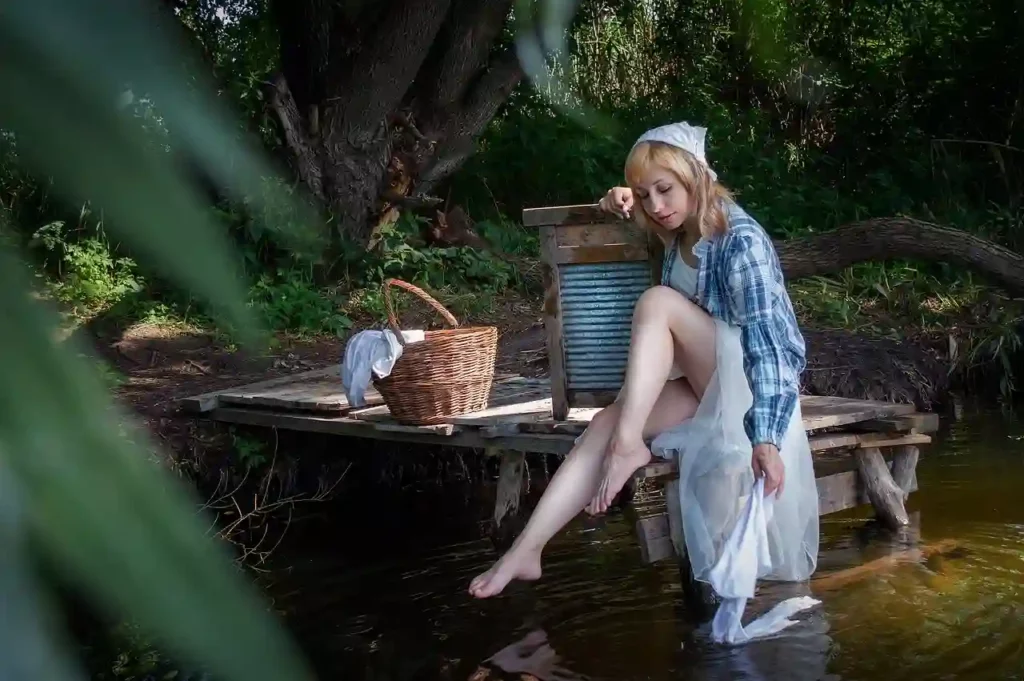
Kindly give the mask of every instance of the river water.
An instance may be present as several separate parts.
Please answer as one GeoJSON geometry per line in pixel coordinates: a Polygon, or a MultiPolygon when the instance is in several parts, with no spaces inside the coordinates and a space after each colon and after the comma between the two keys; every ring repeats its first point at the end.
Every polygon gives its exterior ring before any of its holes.
{"type": "MultiPolygon", "coordinates": [[[[870,529],[868,508],[823,518],[819,571],[809,590],[823,602],[778,638],[729,649],[709,644],[687,614],[673,563],[643,566],[628,519],[621,512],[596,521],[581,516],[550,544],[539,583],[512,585],[502,596],[480,603],[465,594],[468,581],[498,556],[484,530],[488,497],[457,485],[433,486],[355,501],[351,496],[321,510],[319,518],[294,528],[276,556],[269,589],[275,605],[323,679],[405,680],[510,678],[569,679],[878,679],[1024,679],[1024,420],[980,409],[944,427],[935,443],[923,448],[918,470],[919,490],[907,504],[921,528],[919,544],[932,554],[855,574],[848,570],[892,556],[891,541],[870,529]],[[829,582],[828,575],[839,573],[850,579],[829,582]]],[[[748,612],[765,609],[784,595],[769,587],[748,606],[748,612]]]]}

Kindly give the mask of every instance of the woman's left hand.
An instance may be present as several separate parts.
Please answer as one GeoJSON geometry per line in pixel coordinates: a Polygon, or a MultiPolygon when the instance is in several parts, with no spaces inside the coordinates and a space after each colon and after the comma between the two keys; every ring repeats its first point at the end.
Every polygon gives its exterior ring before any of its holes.
{"type": "Polygon", "coordinates": [[[764,491],[765,497],[770,496],[773,491],[777,491],[776,498],[780,497],[784,488],[785,468],[776,445],[763,443],[754,446],[752,456],[752,467],[755,477],[765,477],[764,491]]]}

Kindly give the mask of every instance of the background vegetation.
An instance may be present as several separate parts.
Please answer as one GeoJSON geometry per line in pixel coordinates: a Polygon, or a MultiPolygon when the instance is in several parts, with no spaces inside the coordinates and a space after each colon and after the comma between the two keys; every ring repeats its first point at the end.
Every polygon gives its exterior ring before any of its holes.
{"type": "MultiPolygon", "coordinates": [[[[25,391],[9,394],[0,413],[1,496],[0,525],[10,549],[0,587],[20,617],[0,651],[4,666],[47,672],[47,678],[74,678],[73,665],[45,647],[55,639],[45,590],[37,591],[28,544],[114,617],[126,612],[174,652],[232,678],[303,678],[301,661],[204,537],[187,493],[158,476],[136,443],[144,438],[107,407],[104,385],[81,358],[50,343],[59,321],[29,300],[53,299],[67,326],[98,319],[200,326],[234,341],[254,340],[259,323],[274,331],[339,338],[382,310],[378,287],[386,276],[400,276],[443,292],[459,316],[486,314],[497,296],[535,296],[536,236],[516,225],[522,207],[594,201],[621,178],[621,161],[635,135],[650,126],[682,118],[709,127],[709,156],[720,176],[776,237],[796,237],[867,217],[905,215],[958,227],[1020,252],[1024,94],[1022,14],[1017,2],[950,0],[741,0],[549,2],[546,11],[573,17],[558,59],[523,81],[512,60],[512,25],[500,14],[451,102],[429,96],[432,81],[407,78],[412,106],[443,140],[418,180],[433,197],[401,195],[379,207],[376,196],[339,194],[345,176],[316,192],[280,109],[282,70],[301,104],[315,108],[343,98],[342,113],[358,117],[360,96],[376,107],[388,93],[356,89],[336,95],[331,62],[294,67],[297,32],[339,25],[350,5],[309,0],[156,0],[150,5],[109,0],[97,9],[62,0],[17,3],[0,18],[0,56],[20,69],[0,72],[0,232],[5,319],[12,324],[0,343],[5,380],[25,391]],[[438,208],[449,215],[456,206],[466,208],[487,248],[469,247],[430,236],[438,208]],[[478,108],[473,93],[494,72],[507,76],[478,108]],[[164,32],[186,38],[182,54],[162,49],[164,32]],[[490,48],[505,60],[486,64],[490,48]]],[[[808,324],[904,338],[948,338],[953,369],[967,377],[975,366],[996,366],[1003,395],[1013,394],[1020,307],[971,274],[939,263],[894,262],[862,264],[837,275],[793,284],[798,309],[808,324]]],[[[412,21],[408,2],[352,4],[379,27],[412,21]]],[[[460,35],[459,13],[475,4],[455,1],[434,22],[442,36],[460,35]]],[[[347,149],[320,170],[373,166],[378,157],[347,149]]],[[[359,52],[341,40],[324,53],[358,66],[359,52]]],[[[529,21],[530,3],[516,3],[514,20],[529,21]]],[[[367,71],[352,67],[347,82],[366,82],[367,71]]],[[[530,44],[519,43],[518,57],[530,57],[530,44]]],[[[425,153],[415,140],[404,154],[425,153]]],[[[434,53],[427,39],[417,53],[434,53]]]]}
{"type": "MultiPolygon", "coordinates": [[[[436,194],[468,209],[482,235],[502,252],[530,256],[537,246],[533,235],[515,225],[523,207],[593,201],[620,179],[623,154],[637,134],[651,125],[683,119],[709,126],[709,156],[721,177],[777,237],[820,231],[866,217],[908,215],[977,233],[1016,250],[1021,247],[1021,125],[1024,85],[1015,68],[1022,55],[1020,8],[1008,0],[980,4],[954,0],[916,2],[736,0],[728,2],[612,1],[582,2],[561,59],[550,71],[568,86],[548,91],[527,79],[520,83],[478,140],[476,153],[436,194]],[[599,125],[581,125],[575,112],[585,105],[595,108],[599,125]]],[[[369,252],[355,239],[326,246],[315,228],[307,250],[285,249],[267,225],[310,228],[290,212],[289,203],[227,201],[212,189],[209,209],[238,247],[251,306],[272,329],[342,335],[352,326],[352,314],[381,314],[379,298],[372,291],[385,276],[401,276],[450,290],[505,291],[510,284],[528,285],[506,262],[478,249],[424,245],[418,237],[430,214],[407,212],[385,231],[381,246],[369,252]]],[[[27,246],[48,289],[79,318],[112,309],[133,319],[176,319],[208,325],[203,305],[163,283],[128,246],[106,231],[103,213],[89,202],[73,204],[54,198],[48,179],[26,171],[13,135],[0,135],[0,206],[13,239],[27,246]]],[[[885,334],[912,321],[917,328],[968,335],[971,359],[998,358],[1015,345],[1018,308],[965,272],[934,264],[895,262],[856,266],[841,276],[793,286],[802,312],[817,323],[885,334]]],[[[268,5],[260,2],[177,2],[176,14],[201,46],[224,101],[277,159],[288,157],[279,124],[267,107],[265,82],[278,66],[280,33],[268,5]]],[[[174,155],[176,142],[154,102],[136,97],[128,105],[151,140],[174,155]]]]}

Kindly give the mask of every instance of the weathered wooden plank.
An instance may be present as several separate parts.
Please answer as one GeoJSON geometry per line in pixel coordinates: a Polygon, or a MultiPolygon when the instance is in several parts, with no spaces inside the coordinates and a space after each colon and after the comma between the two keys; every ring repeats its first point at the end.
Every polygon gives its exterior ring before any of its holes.
{"type": "Polygon", "coordinates": [[[638,519],[635,524],[635,530],[641,553],[641,561],[647,564],[670,558],[674,553],[667,513],[660,513],[638,519]]]}
{"type": "Polygon", "coordinates": [[[647,232],[635,224],[622,222],[614,223],[603,223],[562,226],[555,229],[556,242],[560,249],[584,247],[601,247],[619,244],[630,244],[647,248],[648,244],[647,232]]]}
{"type": "MultiPolygon", "coordinates": [[[[852,470],[816,478],[819,506],[819,515],[823,516],[871,503],[869,498],[856,470],[852,470]]],[[[671,513],[668,507],[670,496],[668,485],[666,485],[666,511],[650,515],[637,521],[635,529],[641,548],[642,560],[647,563],[668,558],[675,554],[671,537],[671,513]]],[[[916,478],[908,485],[908,493],[918,490],[916,478]]],[[[678,508],[678,500],[673,504],[678,508]]]]}
{"type": "MultiPolygon", "coordinates": [[[[800,399],[804,426],[808,432],[894,416],[910,415],[915,411],[914,405],[864,400],[859,400],[837,397],[802,395],[800,399]]],[[[588,408],[601,408],[614,402],[618,394],[618,390],[595,391],[591,390],[568,390],[568,401],[573,407],[588,408]]],[[[876,430],[881,428],[865,428],[862,430],[876,430]]],[[[877,422],[880,427],[884,422],[877,422]]]]}
{"type": "MultiPolygon", "coordinates": [[[[449,424],[484,426],[502,422],[514,423],[520,414],[549,414],[551,410],[550,398],[536,399],[542,397],[548,392],[544,386],[528,383],[508,381],[492,384],[488,409],[482,411],[451,417],[449,424]]],[[[395,422],[386,406],[381,405],[377,408],[353,410],[349,415],[356,419],[378,422],[395,422]]]]}
{"type": "Polygon", "coordinates": [[[450,422],[460,425],[484,427],[490,425],[507,424],[514,425],[518,421],[528,421],[540,419],[550,414],[552,409],[552,401],[550,397],[540,399],[490,406],[485,410],[459,416],[452,417],[450,422]]]}
{"type": "Polygon", "coordinates": [[[614,220],[618,220],[618,218],[601,210],[598,204],[575,204],[570,205],[551,207],[538,207],[524,209],[522,213],[522,222],[525,227],[533,227],[562,225],[585,224],[614,220]]]}
{"type": "Polygon", "coordinates": [[[552,402],[552,414],[554,419],[561,420],[567,416],[570,407],[567,394],[567,376],[565,372],[565,350],[561,320],[561,305],[560,282],[554,256],[558,249],[553,227],[542,227],[540,233],[540,243],[543,260],[542,267],[545,290],[543,310],[543,320],[546,336],[546,342],[549,364],[550,386],[552,402]]]}
{"type": "Polygon", "coordinates": [[[473,448],[495,447],[518,451],[564,455],[571,450],[574,438],[569,435],[521,435],[486,438],[482,436],[481,429],[458,429],[447,435],[435,433],[426,427],[408,426],[401,430],[377,428],[375,423],[346,416],[337,417],[272,410],[261,410],[227,407],[219,407],[207,413],[208,418],[215,421],[285,429],[289,430],[399,442],[473,448]]]}
{"type": "Polygon", "coordinates": [[[559,265],[572,264],[592,264],[596,262],[634,262],[647,260],[647,245],[639,246],[635,244],[612,244],[607,246],[583,246],[576,248],[561,248],[556,251],[551,261],[559,265]]]}
{"type": "Polygon", "coordinates": [[[559,248],[553,253],[549,262],[557,264],[588,264],[610,262],[626,262],[647,261],[649,256],[646,244],[639,245],[627,243],[596,246],[584,246],[572,248],[559,248]]]}
{"type": "Polygon", "coordinates": [[[180,399],[178,402],[184,410],[197,413],[205,413],[217,408],[222,396],[226,394],[243,394],[249,392],[255,392],[280,385],[316,379],[332,375],[338,376],[340,381],[340,364],[324,368],[291,374],[254,383],[235,386],[180,399]]]}
{"type": "Polygon", "coordinates": [[[612,404],[615,400],[618,394],[618,390],[568,390],[568,400],[572,407],[587,408],[601,408],[612,404]]]}
{"type": "MultiPolygon", "coordinates": [[[[226,405],[250,405],[312,411],[341,412],[349,410],[350,406],[339,375],[333,375],[312,380],[284,384],[256,391],[225,392],[220,397],[220,403],[226,405]]],[[[367,406],[382,404],[384,398],[370,385],[365,394],[367,406]]]]}
{"type": "MultiPolygon", "coordinates": [[[[872,446],[877,448],[925,444],[931,442],[931,436],[920,434],[894,435],[879,433],[836,433],[819,436],[808,437],[812,452],[816,454],[841,449],[872,446]]],[[[667,478],[677,475],[677,469],[676,462],[657,459],[639,469],[633,476],[638,479],[654,478],[663,477],[667,478]]]]}
{"type": "Polygon", "coordinates": [[[931,433],[937,431],[940,425],[939,414],[931,413],[912,413],[904,415],[873,419],[858,423],[854,427],[858,430],[869,430],[895,432],[924,433],[931,433]]]}
{"type": "Polygon", "coordinates": [[[931,437],[923,434],[895,434],[880,432],[846,433],[829,433],[811,436],[808,439],[812,452],[823,452],[838,449],[869,446],[884,448],[906,445],[926,444],[931,442],[931,437]]]}
{"type": "Polygon", "coordinates": [[[679,495],[679,480],[671,480],[665,484],[665,498],[666,510],[668,517],[669,535],[674,555],[681,558],[685,557],[687,553],[686,549],[681,506],[679,495]]]}
{"type": "Polygon", "coordinates": [[[455,424],[448,423],[424,425],[407,425],[389,421],[375,421],[371,422],[374,429],[387,432],[397,432],[415,434],[430,434],[446,436],[451,436],[457,428],[455,424]]]}
{"type": "Polygon", "coordinates": [[[801,408],[805,429],[809,431],[841,426],[887,417],[915,413],[915,406],[911,404],[890,403],[878,401],[854,400],[838,397],[803,395],[801,399],[801,408]]]}

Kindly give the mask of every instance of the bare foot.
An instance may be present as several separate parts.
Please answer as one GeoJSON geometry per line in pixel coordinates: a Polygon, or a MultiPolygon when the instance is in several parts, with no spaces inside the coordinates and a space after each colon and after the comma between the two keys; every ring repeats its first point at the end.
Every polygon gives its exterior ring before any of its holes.
{"type": "Polygon", "coordinates": [[[531,581],[539,579],[541,575],[540,553],[525,549],[512,548],[487,571],[474,578],[469,587],[469,593],[477,598],[486,598],[499,594],[511,580],[516,579],[531,581]]]}
{"type": "Polygon", "coordinates": [[[650,462],[652,457],[650,451],[641,439],[634,441],[613,439],[607,450],[604,461],[604,475],[596,493],[585,510],[592,515],[603,513],[610,507],[615,497],[635,471],[650,462]]]}

